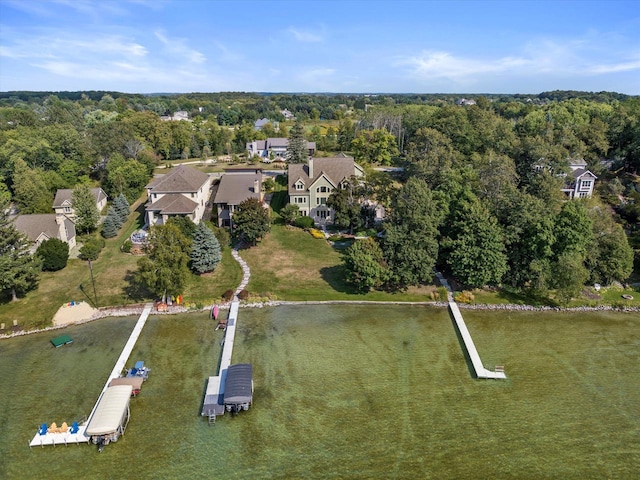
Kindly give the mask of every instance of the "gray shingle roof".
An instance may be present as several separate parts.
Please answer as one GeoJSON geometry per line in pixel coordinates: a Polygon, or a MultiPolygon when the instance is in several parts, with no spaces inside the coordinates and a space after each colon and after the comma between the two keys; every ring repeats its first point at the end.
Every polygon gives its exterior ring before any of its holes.
{"type": "Polygon", "coordinates": [[[175,194],[166,194],[153,203],[148,205],[145,210],[150,211],[159,212],[162,214],[189,214],[194,212],[199,204],[181,194],[177,193],[175,194]]]}
{"type": "MultiPolygon", "coordinates": [[[[58,189],[54,198],[53,207],[62,207],[67,200],[70,204],[72,200],[72,189],[58,189]]],[[[92,188],[91,191],[97,203],[98,203],[108,196],[106,194],[101,188],[92,188]]]]}
{"type": "Polygon", "coordinates": [[[262,186],[262,175],[259,173],[225,173],[221,178],[215,197],[214,203],[219,204],[238,205],[243,201],[249,198],[260,198],[260,190],[262,186]],[[257,192],[253,192],[256,179],[259,183],[259,187],[257,192]]]}
{"type": "MultiPolygon", "coordinates": [[[[44,234],[50,238],[55,238],[60,239],[59,230],[59,226],[56,221],[57,214],[31,214],[29,215],[20,215],[13,220],[16,229],[20,232],[26,235],[29,240],[36,241],[41,234],[44,234]]],[[[65,217],[64,221],[69,237],[71,238],[75,237],[75,226],[72,221],[65,217]]]]}
{"type": "Polygon", "coordinates": [[[306,190],[323,174],[335,185],[345,179],[349,179],[356,174],[356,169],[353,157],[343,156],[338,157],[313,158],[313,178],[309,177],[309,164],[288,164],[289,194],[300,194],[300,190],[295,190],[294,185],[297,180],[301,179],[305,185],[306,190]]]}
{"type": "Polygon", "coordinates": [[[153,193],[172,193],[195,192],[199,190],[209,179],[209,175],[184,165],[179,165],[169,173],[155,179],[147,185],[147,188],[152,188],[153,193]]]}

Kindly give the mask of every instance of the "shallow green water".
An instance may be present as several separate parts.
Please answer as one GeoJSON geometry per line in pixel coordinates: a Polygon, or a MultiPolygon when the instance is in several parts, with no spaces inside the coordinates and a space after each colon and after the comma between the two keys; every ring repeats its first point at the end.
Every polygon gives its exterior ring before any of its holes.
{"type": "Polygon", "coordinates": [[[600,314],[563,315],[463,312],[485,365],[504,364],[509,378],[506,382],[473,380],[446,310],[406,306],[293,306],[264,309],[241,309],[233,361],[254,364],[255,406],[236,417],[224,416],[211,428],[199,415],[206,378],[216,372],[222,336],[204,315],[150,317],[130,360],[144,359],[153,371],[140,396],[131,401],[132,420],[124,437],[98,454],[94,446],[27,448],[40,422],[70,422],[90,411],[134,324],[136,319],[107,319],[63,330],[74,338],[74,344],[55,349],[47,343],[53,334],[40,334],[0,342],[0,479],[60,478],[221,479],[284,478],[633,478],[640,459],[640,374],[640,321],[628,315],[600,314]]]}

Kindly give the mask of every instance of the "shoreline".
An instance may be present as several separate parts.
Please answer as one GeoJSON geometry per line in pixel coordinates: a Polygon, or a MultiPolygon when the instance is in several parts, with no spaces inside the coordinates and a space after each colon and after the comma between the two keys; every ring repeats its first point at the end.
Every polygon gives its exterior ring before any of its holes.
{"type": "MultiPolygon", "coordinates": [[[[581,312],[601,312],[634,313],[640,312],[640,307],[614,307],[610,305],[605,305],[594,307],[583,306],[579,307],[558,307],[509,304],[471,304],[457,303],[459,309],[476,310],[538,312],[564,312],[568,313],[581,312]]],[[[94,312],[91,318],[33,330],[22,330],[0,335],[0,340],[8,339],[32,334],[58,330],[75,325],[79,325],[110,317],[139,316],[144,308],[143,304],[133,306],[103,307],[94,312]]],[[[358,305],[376,304],[385,305],[418,305],[447,308],[449,302],[433,302],[374,301],[356,300],[299,301],[286,301],[274,300],[265,302],[241,303],[239,308],[265,308],[292,305],[347,305],[351,304],[358,305]]],[[[201,313],[210,311],[213,305],[209,305],[200,309],[191,309],[181,306],[170,306],[165,312],[152,311],[150,315],[173,315],[189,313],[201,313]]],[[[221,303],[218,308],[225,310],[230,308],[230,303],[221,303]]]]}

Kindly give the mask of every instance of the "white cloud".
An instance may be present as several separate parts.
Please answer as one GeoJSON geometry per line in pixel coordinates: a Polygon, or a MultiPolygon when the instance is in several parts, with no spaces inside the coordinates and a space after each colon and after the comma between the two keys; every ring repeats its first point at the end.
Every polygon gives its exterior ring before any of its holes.
{"type": "Polygon", "coordinates": [[[192,63],[200,64],[206,62],[206,56],[199,51],[190,47],[186,43],[186,39],[180,38],[168,38],[163,31],[159,30],[153,33],[161,42],[165,47],[168,52],[176,56],[188,59],[192,63]]]}
{"type": "Polygon", "coordinates": [[[286,31],[289,33],[298,41],[303,42],[308,42],[312,43],[317,42],[323,42],[323,37],[317,33],[312,32],[298,29],[291,27],[286,31]]]}

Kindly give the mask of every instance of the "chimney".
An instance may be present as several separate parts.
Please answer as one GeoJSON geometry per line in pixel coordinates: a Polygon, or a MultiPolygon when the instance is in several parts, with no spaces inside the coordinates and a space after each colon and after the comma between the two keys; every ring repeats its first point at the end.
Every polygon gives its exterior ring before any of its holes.
{"type": "Polygon", "coordinates": [[[255,193],[259,193],[259,180],[257,179],[254,180],[253,191],[255,193]]]}
{"type": "Polygon", "coordinates": [[[309,178],[312,179],[313,179],[314,175],[313,174],[313,157],[310,157],[308,163],[309,178]]]}

